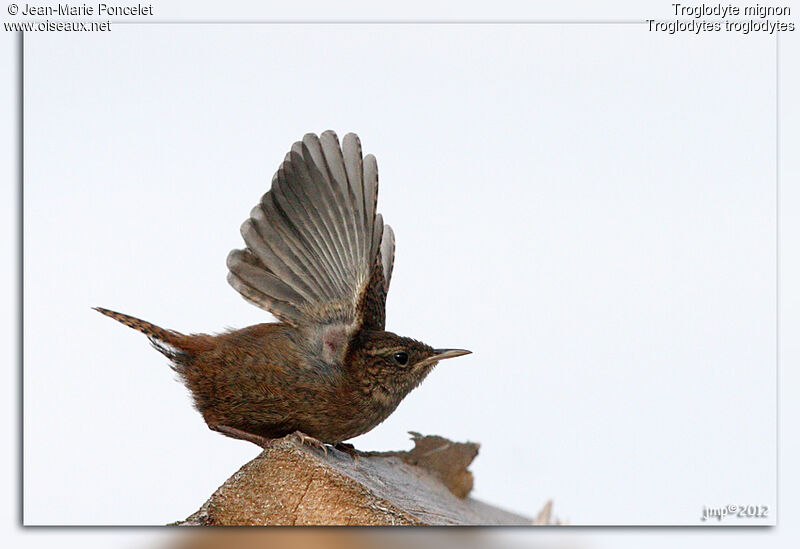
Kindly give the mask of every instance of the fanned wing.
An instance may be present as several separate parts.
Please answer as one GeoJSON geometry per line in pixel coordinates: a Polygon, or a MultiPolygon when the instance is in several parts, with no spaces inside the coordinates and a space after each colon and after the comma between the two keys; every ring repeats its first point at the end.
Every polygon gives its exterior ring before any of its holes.
{"type": "Polygon", "coordinates": [[[272,186],[240,228],[247,248],[233,251],[228,256],[229,283],[248,301],[270,312],[283,321],[316,334],[325,352],[328,343],[332,361],[344,351],[351,335],[360,328],[384,329],[384,306],[394,258],[394,235],[376,211],[378,188],[378,172],[374,155],[362,156],[360,141],[355,134],[347,134],[340,145],[335,132],[327,131],[318,136],[310,133],[293,145],[272,180],[272,186]]]}

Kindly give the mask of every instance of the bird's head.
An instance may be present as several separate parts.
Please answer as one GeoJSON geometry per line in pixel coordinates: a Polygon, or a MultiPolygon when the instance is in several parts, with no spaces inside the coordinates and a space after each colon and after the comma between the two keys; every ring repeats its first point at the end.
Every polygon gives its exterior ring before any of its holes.
{"type": "Polygon", "coordinates": [[[347,364],[354,376],[358,379],[362,389],[376,399],[397,405],[411,390],[418,386],[439,361],[472,353],[470,351],[459,349],[436,349],[419,341],[384,331],[362,331],[357,337],[350,349],[347,364]]]}

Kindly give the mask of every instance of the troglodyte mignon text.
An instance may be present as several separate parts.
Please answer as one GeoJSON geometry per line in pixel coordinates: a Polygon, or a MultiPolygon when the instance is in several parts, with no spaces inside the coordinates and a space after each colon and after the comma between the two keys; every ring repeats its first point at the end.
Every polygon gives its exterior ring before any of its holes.
{"type": "Polygon", "coordinates": [[[470,353],[459,349],[435,349],[424,343],[385,331],[385,300],[392,274],[395,244],[393,232],[376,211],[378,187],[377,163],[371,154],[363,158],[359,138],[352,133],[345,136],[341,146],[335,133],[327,130],[319,137],[311,133],[293,145],[272,180],[272,185],[240,229],[247,247],[231,251],[227,259],[229,283],[249,302],[274,314],[281,322],[260,324],[216,335],[200,334],[185,335],[124,314],[97,307],[100,312],[147,335],[156,349],[167,357],[193,395],[195,405],[210,428],[221,433],[266,447],[271,439],[294,433],[303,441],[324,449],[324,442],[353,453],[352,447],[341,442],[369,431],[386,419],[439,361],[470,353]]]}

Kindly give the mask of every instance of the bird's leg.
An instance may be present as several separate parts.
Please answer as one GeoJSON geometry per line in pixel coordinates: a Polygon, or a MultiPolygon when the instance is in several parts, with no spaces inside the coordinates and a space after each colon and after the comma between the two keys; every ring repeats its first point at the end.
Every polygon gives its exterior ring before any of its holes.
{"type": "Polygon", "coordinates": [[[311,446],[322,449],[327,458],[327,448],[325,444],[319,440],[304,433],[298,430],[292,434],[299,440],[301,446],[307,443],[311,446]]]}
{"type": "Polygon", "coordinates": [[[272,444],[272,440],[262,436],[251,433],[235,428],[224,425],[218,425],[209,425],[210,429],[230,437],[251,442],[265,449],[272,444]]]}
{"type": "Polygon", "coordinates": [[[338,450],[348,454],[354,459],[355,465],[358,465],[359,460],[359,456],[358,452],[352,444],[341,442],[339,442],[334,445],[334,448],[338,450]]]}

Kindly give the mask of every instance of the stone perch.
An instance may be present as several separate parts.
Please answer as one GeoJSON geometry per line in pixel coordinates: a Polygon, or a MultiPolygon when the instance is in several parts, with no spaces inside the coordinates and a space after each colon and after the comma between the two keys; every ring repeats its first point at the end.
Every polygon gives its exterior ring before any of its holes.
{"type": "Polygon", "coordinates": [[[479,445],[471,442],[457,443],[438,436],[427,436],[411,433],[416,448],[410,451],[380,452],[360,452],[358,462],[345,453],[328,447],[326,456],[323,450],[300,445],[293,435],[277,440],[227,480],[200,509],[177,525],[498,525],[552,524],[549,501],[536,520],[498,508],[468,497],[474,478],[467,468],[477,454],[479,445]]]}

